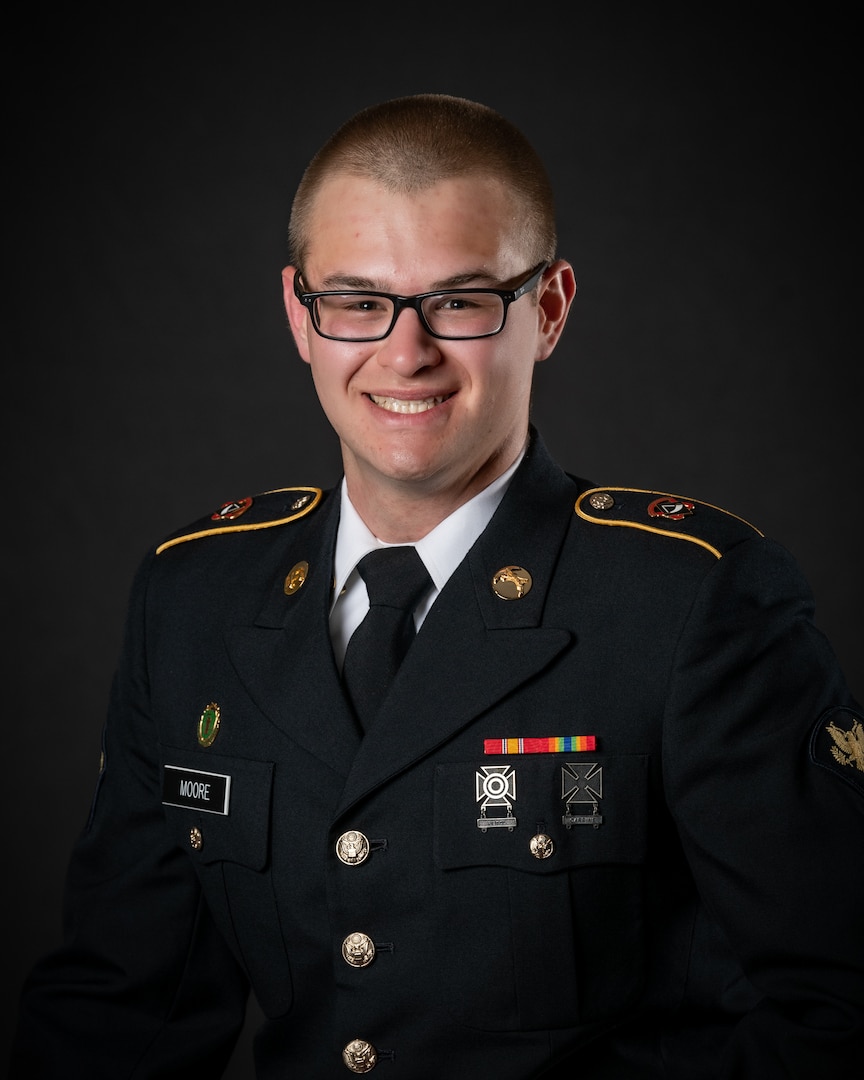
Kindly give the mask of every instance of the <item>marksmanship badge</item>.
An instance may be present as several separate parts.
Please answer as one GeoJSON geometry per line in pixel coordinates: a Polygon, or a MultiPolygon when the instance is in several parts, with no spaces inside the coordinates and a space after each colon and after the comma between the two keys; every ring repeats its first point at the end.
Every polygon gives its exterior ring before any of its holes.
{"type": "Polygon", "coordinates": [[[516,827],[517,819],[512,815],[513,803],[516,799],[516,774],[513,766],[503,765],[501,766],[485,766],[475,774],[475,793],[476,801],[481,802],[480,812],[481,816],[477,819],[477,827],[484,831],[491,828],[506,828],[511,831],[516,827]],[[503,813],[487,814],[490,808],[503,809],[503,813]]]}
{"type": "Polygon", "coordinates": [[[562,816],[562,822],[568,830],[574,825],[591,825],[597,829],[603,822],[603,816],[599,814],[599,802],[602,798],[602,766],[595,762],[571,762],[562,766],[562,799],[565,804],[565,812],[562,816]],[[581,808],[583,812],[577,812],[577,808],[581,808]]]}

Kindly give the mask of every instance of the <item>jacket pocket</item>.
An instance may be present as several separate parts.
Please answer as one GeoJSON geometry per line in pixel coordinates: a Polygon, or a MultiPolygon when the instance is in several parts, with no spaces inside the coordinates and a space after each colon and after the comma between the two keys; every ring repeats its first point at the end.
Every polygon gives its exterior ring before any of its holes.
{"type": "Polygon", "coordinates": [[[443,999],[460,1022],[488,1030],[543,1029],[574,1026],[602,1020],[632,1001],[641,987],[644,965],[643,867],[646,845],[647,756],[594,754],[504,756],[477,762],[441,764],[436,770],[434,835],[440,948],[443,999]]]}
{"type": "Polygon", "coordinates": [[[176,841],[191,857],[217,924],[245,968],[263,1012],[269,1017],[281,1016],[290,1009],[293,999],[293,983],[270,872],[271,807],[274,763],[168,747],[162,747],[163,810],[176,841]]]}

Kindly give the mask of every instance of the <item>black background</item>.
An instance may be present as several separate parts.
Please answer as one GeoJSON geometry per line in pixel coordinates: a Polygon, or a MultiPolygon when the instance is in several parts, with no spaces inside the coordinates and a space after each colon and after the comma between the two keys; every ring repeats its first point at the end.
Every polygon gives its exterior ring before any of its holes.
{"type": "MultiPolygon", "coordinates": [[[[537,371],[534,418],[564,467],[596,481],[664,489],[726,506],[793,550],[815,589],[818,622],[831,638],[859,698],[862,694],[861,276],[859,83],[852,25],[830,8],[719,7],[632,4],[401,6],[190,4],[128,10],[76,6],[65,15],[27,16],[6,34],[7,128],[5,326],[3,595],[7,600],[4,685],[6,924],[3,1054],[20,981],[36,956],[58,940],[63,865],[87,811],[99,759],[99,737],[131,573],[146,547],[168,531],[232,499],[280,485],[330,485],[340,476],[336,441],[317,408],[308,371],[295,354],[281,306],[280,276],[291,195],[308,157],[340,122],[363,105],[408,92],[437,91],[477,97],[521,125],[548,163],[559,201],[560,251],[575,267],[580,289],[562,344],[537,371]]],[[[244,1036],[230,1076],[248,1078],[248,1036],[244,1036]]]]}

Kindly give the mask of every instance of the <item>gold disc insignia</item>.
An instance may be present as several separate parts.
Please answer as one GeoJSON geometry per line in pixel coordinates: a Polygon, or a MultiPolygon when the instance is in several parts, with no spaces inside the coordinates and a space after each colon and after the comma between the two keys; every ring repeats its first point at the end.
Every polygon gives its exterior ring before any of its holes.
{"type": "Polygon", "coordinates": [[[283,588],[285,595],[292,595],[298,591],[306,581],[309,569],[309,565],[307,561],[301,560],[293,566],[285,578],[283,588]]]}
{"type": "Polygon", "coordinates": [[[495,574],[492,580],[492,588],[496,595],[505,600],[519,599],[525,596],[530,590],[532,586],[532,578],[529,572],[522,567],[510,565],[502,568],[495,574]]]}

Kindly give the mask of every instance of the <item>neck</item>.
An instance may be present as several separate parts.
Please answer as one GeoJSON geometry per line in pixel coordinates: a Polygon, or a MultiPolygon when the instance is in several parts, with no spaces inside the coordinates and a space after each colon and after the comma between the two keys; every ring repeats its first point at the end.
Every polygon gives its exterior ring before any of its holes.
{"type": "Polygon", "coordinates": [[[390,478],[377,473],[370,475],[361,468],[354,468],[349,457],[344,457],[346,485],[351,502],[366,525],[377,538],[387,543],[415,543],[424,537],[452,513],[482,491],[512,465],[523,448],[521,444],[508,453],[497,455],[471,476],[446,484],[438,477],[407,481],[390,478]]]}

